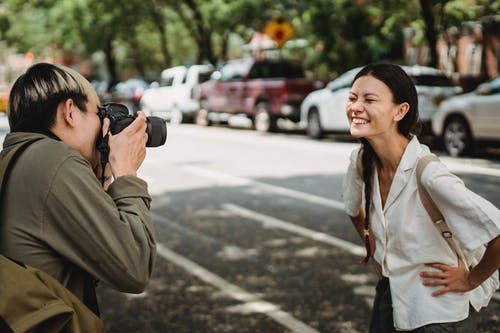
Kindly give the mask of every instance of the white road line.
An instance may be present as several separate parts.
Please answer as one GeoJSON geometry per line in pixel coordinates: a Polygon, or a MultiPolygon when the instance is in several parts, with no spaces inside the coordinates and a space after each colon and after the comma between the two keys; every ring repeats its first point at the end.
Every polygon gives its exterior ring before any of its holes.
{"type": "Polygon", "coordinates": [[[298,320],[288,313],[281,310],[274,304],[263,300],[254,294],[250,293],[239,287],[227,281],[187,258],[176,253],[159,243],[158,242],[157,247],[158,254],[165,259],[181,267],[201,280],[217,288],[223,293],[236,300],[243,302],[246,307],[251,308],[254,312],[264,314],[293,332],[300,333],[318,333],[320,332],[298,320]]]}
{"type": "Polygon", "coordinates": [[[440,157],[445,165],[449,168],[451,172],[456,173],[474,174],[494,176],[495,177],[500,177],[500,169],[497,169],[485,166],[477,165],[472,164],[470,161],[454,161],[450,159],[440,157]]]}
{"type": "Polygon", "coordinates": [[[289,189],[282,187],[268,184],[242,177],[235,176],[194,166],[185,167],[186,171],[201,177],[213,179],[225,185],[228,184],[234,186],[253,186],[262,190],[263,190],[313,203],[341,210],[344,210],[344,205],[342,202],[325,198],[311,194],[289,189]]]}
{"type": "Polygon", "coordinates": [[[350,253],[361,257],[365,256],[365,250],[363,247],[336,237],[320,232],[309,229],[281,220],[263,214],[232,204],[227,203],[223,205],[225,209],[243,217],[262,223],[266,227],[272,227],[281,229],[316,241],[331,245],[344,250],[350,253]]]}

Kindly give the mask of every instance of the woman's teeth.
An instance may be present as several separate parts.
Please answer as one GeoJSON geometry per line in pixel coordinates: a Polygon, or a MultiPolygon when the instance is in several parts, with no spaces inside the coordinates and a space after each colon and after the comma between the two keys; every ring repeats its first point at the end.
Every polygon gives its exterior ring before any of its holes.
{"type": "Polygon", "coordinates": [[[353,118],[352,122],[356,124],[367,124],[368,122],[367,120],[358,118],[353,118]]]}

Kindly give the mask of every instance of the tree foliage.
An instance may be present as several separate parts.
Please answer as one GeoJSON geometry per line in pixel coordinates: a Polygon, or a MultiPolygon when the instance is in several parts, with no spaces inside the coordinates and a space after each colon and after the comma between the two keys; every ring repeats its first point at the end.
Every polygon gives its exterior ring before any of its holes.
{"type": "Polygon", "coordinates": [[[4,0],[0,8],[0,38],[21,52],[33,51],[39,59],[52,55],[57,51],[70,64],[72,60],[90,58],[97,53],[103,54],[107,71],[112,80],[119,80],[124,73],[135,73],[146,77],[172,65],[209,62],[215,64],[242,55],[241,44],[248,42],[255,31],[261,31],[266,23],[278,13],[283,14],[295,28],[294,38],[305,40],[307,47],[300,49],[291,47],[292,43],[285,44],[283,54],[300,57],[307,68],[315,71],[319,75],[339,73],[355,66],[382,59],[402,61],[403,27],[414,27],[417,31],[415,42],[420,35],[430,46],[434,45],[438,34],[453,25],[460,27],[463,22],[477,19],[482,16],[497,13],[500,9],[500,1],[480,0],[421,0],[417,1],[381,0],[185,0],[4,0]]]}

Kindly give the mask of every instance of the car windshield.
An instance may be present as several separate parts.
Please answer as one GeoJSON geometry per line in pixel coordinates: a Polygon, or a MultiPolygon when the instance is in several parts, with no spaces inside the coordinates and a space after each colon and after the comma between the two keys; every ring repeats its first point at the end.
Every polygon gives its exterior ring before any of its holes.
{"type": "Polygon", "coordinates": [[[361,69],[362,68],[354,68],[343,74],[328,84],[328,88],[333,91],[338,90],[343,88],[347,88],[351,86],[353,80],[356,75],[361,69]]]}
{"type": "Polygon", "coordinates": [[[451,87],[455,86],[453,82],[447,77],[443,75],[438,75],[427,74],[423,75],[412,75],[411,77],[415,85],[425,86],[446,87],[451,87]]]}

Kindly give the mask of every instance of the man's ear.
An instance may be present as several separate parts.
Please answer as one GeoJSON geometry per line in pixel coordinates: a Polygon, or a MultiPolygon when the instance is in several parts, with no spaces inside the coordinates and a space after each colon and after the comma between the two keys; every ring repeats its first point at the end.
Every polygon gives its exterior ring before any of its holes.
{"type": "Polygon", "coordinates": [[[397,122],[404,118],[405,114],[406,115],[410,108],[410,105],[406,102],[399,104],[398,107],[397,111],[394,116],[393,119],[393,120],[397,122]]]}
{"type": "Polygon", "coordinates": [[[62,119],[67,126],[74,127],[75,125],[75,105],[72,99],[68,99],[65,101],[60,103],[59,108],[60,110],[57,112],[61,112],[62,118],[62,119]]]}

